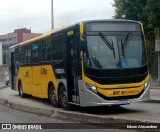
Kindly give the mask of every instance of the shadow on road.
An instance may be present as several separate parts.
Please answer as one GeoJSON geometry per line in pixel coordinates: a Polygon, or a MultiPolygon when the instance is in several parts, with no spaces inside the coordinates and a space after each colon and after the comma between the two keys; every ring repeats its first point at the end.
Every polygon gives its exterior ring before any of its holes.
{"type": "MultiPolygon", "coordinates": [[[[106,115],[126,114],[129,113],[138,113],[143,112],[143,111],[129,108],[129,105],[124,105],[118,106],[114,105],[116,106],[106,106],[90,107],[85,107],[73,106],[71,110],[71,111],[83,113],[90,114],[106,115]]],[[[46,105],[50,105],[51,107],[51,105],[47,99],[40,99],[35,97],[29,96],[25,99],[32,101],[45,104],[46,105]]],[[[18,94],[16,95],[12,95],[15,97],[21,99],[18,94]]],[[[60,107],[59,109],[61,109],[60,107]]],[[[54,107],[53,108],[54,110],[54,107]]]]}
{"type": "Polygon", "coordinates": [[[134,113],[139,113],[144,111],[130,109],[122,106],[105,106],[93,107],[89,107],[83,108],[85,107],[80,107],[74,106],[74,109],[73,107],[72,111],[84,113],[91,114],[106,115],[114,115],[119,114],[117,115],[121,114],[134,113]]]}

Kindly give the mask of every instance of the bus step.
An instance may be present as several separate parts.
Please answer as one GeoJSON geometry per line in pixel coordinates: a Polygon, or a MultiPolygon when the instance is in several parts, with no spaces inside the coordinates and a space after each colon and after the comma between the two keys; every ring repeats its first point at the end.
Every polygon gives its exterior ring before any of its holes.
{"type": "Polygon", "coordinates": [[[79,96],[73,95],[72,96],[72,101],[75,102],[79,103],[79,96]]]}

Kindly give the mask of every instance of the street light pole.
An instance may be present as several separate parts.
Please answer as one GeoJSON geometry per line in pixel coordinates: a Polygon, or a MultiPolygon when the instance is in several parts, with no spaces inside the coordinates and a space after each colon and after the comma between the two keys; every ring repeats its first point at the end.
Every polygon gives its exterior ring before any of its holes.
{"type": "Polygon", "coordinates": [[[54,16],[53,7],[53,0],[51,0],[51,25],[53,30],[54,28],[54,17],[53,14],[54,16]]]}
{"type": "MultiPolygon", "coordinates": [[[[160,85],[160,51],[158,51],[158,77],[159,87],[160,85]]],[[[160,35],[159,26],[158,29],[157,36],[159,40],[160,35]]]]}

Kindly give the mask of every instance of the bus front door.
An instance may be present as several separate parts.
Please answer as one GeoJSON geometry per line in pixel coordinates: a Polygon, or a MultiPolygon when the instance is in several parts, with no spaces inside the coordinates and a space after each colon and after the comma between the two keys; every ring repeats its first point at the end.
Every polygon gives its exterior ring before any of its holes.
{"type": "Polygon", "coordinates": [[[66,43],[66,47],[67,63],[67,85],[68,95],[69,101],[77,103],[79,103],[79,99],[78,84],[78,53],[79,55],[78,50],[78,45],[77,47],[78,43],[77,44],[78,40],[78,35],[76,36],[71,36],[67,37],[66,43]]]}

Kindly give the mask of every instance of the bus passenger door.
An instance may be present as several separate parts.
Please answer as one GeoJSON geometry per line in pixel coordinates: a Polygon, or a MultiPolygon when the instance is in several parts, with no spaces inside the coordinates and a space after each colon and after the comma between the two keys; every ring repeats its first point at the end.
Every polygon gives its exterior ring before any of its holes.
{"type": "Polygon", "coordinates": [[[76,35],[75,36],[71,36],[67,37],[66,44],[66,53],[67,59],[66,57],[67,61],[66,60],[67,68],[67,85],[69,101],[79,103],[78,81],[78,71],[79,69],[78,70],[79,65],[78,67],[78,62],[80,58],[79,56],[79,52],[78,48],[79,44],[78,41],[79,41],[78,37],[80,36],[76,35]]]}
{"type": "Polygon", "coordinates": [[[10,79],[11,87],[12,89],[16,89],[16,81],[15,76],[16,78],[15,73],[15,52],[11,52],[10,55],[10,67],[9,65],[10,79]]]}

